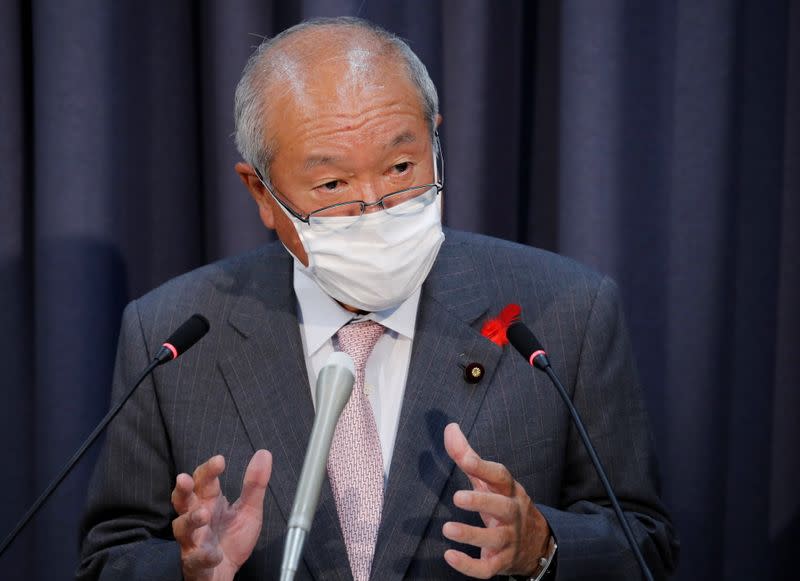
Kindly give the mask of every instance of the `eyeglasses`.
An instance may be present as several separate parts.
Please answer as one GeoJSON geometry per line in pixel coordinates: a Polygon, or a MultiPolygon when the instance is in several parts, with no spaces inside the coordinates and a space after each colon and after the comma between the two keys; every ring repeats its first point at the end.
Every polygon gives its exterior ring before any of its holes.
{"type": "Polygon", "coordinates": [[[285,196],[265,180],[259,170],[255,170],[260,181],[272,196],[286,211],[299,220],[308,224],[314,231],[340,230],[348,228],[360,220],[368,208],[377,207],[393,216],[407,216],[419,213],[435,200],[444,187],[444,164],[437,136],[435,146],[437,153],[435,161],[439,179],[434,183],[414,186],[386,194],[374,202],[366,202],[359,200],[341,202],[322,207],[307,214],[303,214],[290,207],[288,202],[284,200],[285,196]]]}

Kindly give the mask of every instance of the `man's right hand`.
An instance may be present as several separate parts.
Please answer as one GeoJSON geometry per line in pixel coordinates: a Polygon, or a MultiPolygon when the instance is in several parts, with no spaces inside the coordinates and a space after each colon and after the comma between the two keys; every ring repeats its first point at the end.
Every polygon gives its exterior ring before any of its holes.
{"type": "Polygon", "coordinates": [[[183,574],[186,581],[214,581],[231,580],[253,551],[262,526],[264,496],[271,474],[272,456],[267,450],[260,450],[255,453],[246,470],[240,498],[232,504],[222,495],[219,478],[225,467],[225,458],[220,455],[214,456],[197,468],[192,476],[184,473],[178,475],[172,495],[172,503],[179,516],[172,523],[173,533],[180,546],[183,574]]]}

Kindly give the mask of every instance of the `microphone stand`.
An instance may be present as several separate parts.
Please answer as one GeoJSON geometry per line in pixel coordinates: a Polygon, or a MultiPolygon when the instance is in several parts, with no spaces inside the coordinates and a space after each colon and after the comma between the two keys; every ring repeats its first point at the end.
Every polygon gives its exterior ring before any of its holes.
{"type": "Polygon", "coordinates": [[[110,421],[114,418],[136,389],[153,370],[163,362],[155,358],[147,367],[134,385],[124,396],[106,415],[62,469],[58,475],[38,498],[5,539],[0,547],[0,557],[2,555],[29,521],[38,511],[43,504],[71,471],[80,459],[94,442],[110,421]]]}

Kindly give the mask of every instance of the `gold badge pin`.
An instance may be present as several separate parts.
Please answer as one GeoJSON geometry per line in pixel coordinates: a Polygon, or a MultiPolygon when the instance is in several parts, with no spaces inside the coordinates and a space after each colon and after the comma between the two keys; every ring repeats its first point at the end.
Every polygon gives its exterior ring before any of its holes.
{"type": "Polygon", "coordinates": [[[465,380],[469,383],[474,384],[478,383],[483,377],[485,372],[484,367],[479,363],[475,362],[471,362],[464,366],[464,376],[465,380]]]}

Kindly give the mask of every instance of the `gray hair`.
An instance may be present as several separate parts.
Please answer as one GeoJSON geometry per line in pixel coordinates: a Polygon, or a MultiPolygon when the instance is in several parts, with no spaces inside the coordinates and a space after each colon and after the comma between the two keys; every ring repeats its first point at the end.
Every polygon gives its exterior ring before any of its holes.
{"type": "Polygon", "coordinates": [[[264,173],[263,178],[269,180],[269,167],[275,152],[274,146],[266,137],[262,124],[266,116],[268,102],[264,97],[276,67],[270,52],[277,43],[289,36],[305,30],[330,27],[343,28],[354,28],[368,33],[388,52],[394,53],[404,64],[410,80],[419,93],[424,116],[430,121],[431,138],[433,142],[439,110],[437,92],[425,66],[411,49],[406,42],[396,35],[363,19],[352,17],[336,17],[311,19],[300,23],[261,43],[249,58],[235,92],[235,141],[238,150],[243,159],[264,173]]]}

